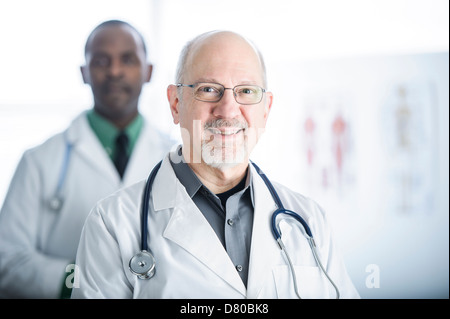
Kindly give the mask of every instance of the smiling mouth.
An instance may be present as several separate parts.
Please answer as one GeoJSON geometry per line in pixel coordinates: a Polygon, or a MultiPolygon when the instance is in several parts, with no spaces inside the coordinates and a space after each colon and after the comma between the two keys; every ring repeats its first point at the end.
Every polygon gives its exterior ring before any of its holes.
{"type": "Polygon", "coordinates": [[[244,128],[229,128],[230,127],[221,129],[215,128],[208,128],[209,131],[214,135],[230,136],[235,135],[239,133],[244,131],[244,128]]]}

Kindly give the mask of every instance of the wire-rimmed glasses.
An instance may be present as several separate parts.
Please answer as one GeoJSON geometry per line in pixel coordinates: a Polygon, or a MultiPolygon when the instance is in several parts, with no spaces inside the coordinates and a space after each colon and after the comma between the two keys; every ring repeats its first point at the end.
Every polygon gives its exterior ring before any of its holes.
{"type": "Polygon", "coordinates": [[[225,90],[229,89],[233,91],[234,97],[237,103],[244,105],[248,105],[257,104],[261,102],[263,95],[266,91],[266,90],[256,85],[246,84],[242,85],[238,85],[233,88],[225,88],[222,84],[216,83],[209,83],[202,82],[190,85],[178,83],[176,87],[189,87],[193,89],[194,98],[200,101],[206,102],[210,102],[214,103],[220,101],[224,94],[225,90]]]}

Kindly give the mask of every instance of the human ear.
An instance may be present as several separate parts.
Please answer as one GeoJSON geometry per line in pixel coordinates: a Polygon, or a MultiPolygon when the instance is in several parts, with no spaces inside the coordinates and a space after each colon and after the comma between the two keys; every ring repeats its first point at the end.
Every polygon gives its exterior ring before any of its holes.
{"type": "Polygon", "coordinates": [[[89,77],[89,72],[86,66],[84,65],[82,66],[80,66],[80,70],[82,75],[84,85],[85,84],[90,84],[89,77]]]}
{"type": "Polygon", "coordinates": [[[272,105],[273,101],[273,94],[270,92],[266,92],[266,96],[265,107],[264,118],[266,124],[272,105]]]}
{"type": "Polygon", "coordinates": [[[147,73],[145,78],[145,82],[150,82],[152,76],[153,66],[152,64],[147,64],[146,69],[147,67],[147,73]]]}
{"type": "Polygon", "coordinates": [[[178,90],[177,86],[173,85],[169,85],[167,89],[167,96],[169,103],[170,108],[173,119],[174,124],[179,124],[179,111],[178,109],[179,105],[178,90]]]}

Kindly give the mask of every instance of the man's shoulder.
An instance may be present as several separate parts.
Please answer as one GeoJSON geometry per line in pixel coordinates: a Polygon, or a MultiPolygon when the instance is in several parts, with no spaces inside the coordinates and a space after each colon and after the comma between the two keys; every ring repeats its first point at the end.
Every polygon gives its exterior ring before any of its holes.
{"type": "Polygon", "coordinates": [[[325,213],[323,209],[316,201],[316,200],[310,197],[280,183],[276,182],[272,182],[276,190],[280,195],[286,209],[290,206],[299,206],[303,209],[309,212],[313,212],[318,213],[324,217],[325,213]]]}
{"type": "Polygon", "coordinates": [[[119,189],[105,197],[99,200],[95,206],[97,210],[102,212],[102,214],[107,214],[109,215],[117,211],[134,211],[140,207],[141,203],[146,180],[144,179],[125,187],[119,189]]]}

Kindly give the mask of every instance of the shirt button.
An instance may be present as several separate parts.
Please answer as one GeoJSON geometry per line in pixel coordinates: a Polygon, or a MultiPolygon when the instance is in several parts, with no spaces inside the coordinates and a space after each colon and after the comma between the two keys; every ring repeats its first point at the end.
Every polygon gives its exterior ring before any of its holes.
{"type": "Polygon", "coordinates": [[[233,226],[234,222],[233,219],[228,219],[227,221],[228,225],[233,226]]]}
{"type": "Polygon", "coordinates": [[[237,265],[236,268],[238,272],[241,272],[243,270],[243,266],[241,265],[237,265]]]}

